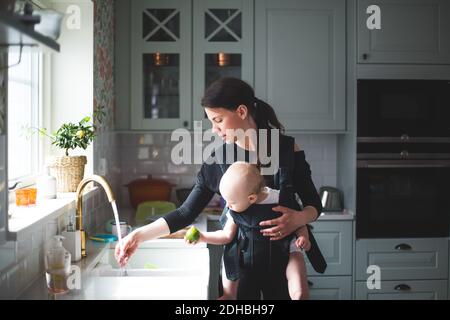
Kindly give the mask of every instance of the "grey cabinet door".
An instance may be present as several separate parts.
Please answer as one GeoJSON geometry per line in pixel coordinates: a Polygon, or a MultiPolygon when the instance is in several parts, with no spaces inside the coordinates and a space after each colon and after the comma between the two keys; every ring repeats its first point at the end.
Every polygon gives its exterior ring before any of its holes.
{"type": "Polygon", "coordinates": [[[351,276],[345,276],[331,277],[321,276],[319,277],[308,277],[308,282],[310,293],[310,300],[348,300],[352,298],[351,289],[352,285],[352,281],[351,276]]]}
{"type": "Polygon", "coordinates": [[[253,0],[193,0],[193,7],[193,103],[193,121],[202,121],[202,130],[211,129],[211,122],[206,119],[204,111],[200,104],[206,88],[215,80],[222,77],[233,77],[242,79],[253,86],[253,48],[254,36],[253,29],[254,5],[253,0]],[[219,54],[223,55],[222,63],[219,58],[219,54]]]}
{"type": "Polygon", "coordinates": [[[356,241],[356,280],[367,280],[371,273],[367,274],[367,269],[369,265],[379,266],[381,274],[381,280],[418,279],[448,279],[448,238],[430,238],[428,239],[365,239],[356,241]]]}
{"type": "Polygon", "coordinates": [[[338,131],[345,130],[346,34],[345,36],[346,6],[345,0],[325,0],[321,1],[305,0],[257,0],[255,4],[255,89],[256,95],[273,106],[280,121],[288,131],[338,131]]]}
{"type": "Polygon", "coordinates": [[[131,75],[130,88],[131,128],[138,130],[165,130],[181,128],[191,128],[192,74],[192,30],[192,1],[170,0],[132,0],[130,4],[130,29],[131,35],[130,43],[131,75]]]}
{"type": "MultiPolygon", "coordinates": [[[[312,224],[313,229],[312,231],[321,251],[325,258],[327,263],[327,268],[324,275],[351,275],[352,267],[351,268],[352,260],[352,221],[318,221],[312,224]]],[[[305,258],[308,275],[321,275],[314,271],[307,258],[305,258]]]]}
{"type": "MultiPolygon", "coordinates": [[[[210,267],[209,290],[209,300],[216,300],[219,296],[218,288],[218,284],[220,273],[221,262],[223,251],[223,246],[217,245],[207,245],[209,250],[210,258],[210,267]]],[[[213,231],[222,230],[222,228],[219,221],[208,221],[207,228],[208,232],[213,231]]]]}
{"type": "Polygon", "coordinates": [[[446,0],[379,0],[375,2],[370,0],[359,0],[358,5],[358,63],[396,63],[425,64],[429,63],[444,64],[450,64],[450,2],[446,0]],[[374,4],[378,5],[381,11],[381,29],[368,30],[367,23],[370,14],[366,13],[367,7],[374,4]]]}
{"type": "Polygon", "coordinates": [[[355,295],[357,300],[443,300],[447,299],[447,280],[423,280],[419,281],[381,281],[381,289],[368,289],[366,283],[367,282],[357,282],[355,295]]]}

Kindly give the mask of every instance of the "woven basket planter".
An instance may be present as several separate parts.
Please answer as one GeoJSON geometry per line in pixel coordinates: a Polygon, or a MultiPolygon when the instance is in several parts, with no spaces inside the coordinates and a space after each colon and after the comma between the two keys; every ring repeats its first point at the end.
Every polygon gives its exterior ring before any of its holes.
{"type": "Polygon", "coordinates": [[[84,176],[84,169],[88,159],[84,156],[64,156],[62,157],[55,157],[49,165],[50,170],[50,174],[56,178],[57,184],[57,192],[75,192],[79,184],[84,176]]]}

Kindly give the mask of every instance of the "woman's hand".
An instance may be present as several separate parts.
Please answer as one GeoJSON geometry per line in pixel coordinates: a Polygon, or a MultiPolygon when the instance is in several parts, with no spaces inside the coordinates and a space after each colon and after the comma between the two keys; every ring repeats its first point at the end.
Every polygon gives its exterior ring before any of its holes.
{"type": "Polygon", "coordinates": [[[121,244],[117,243],[115,249],[115,257],[120,266],[122,267],[128,263],[128,261],[135,252],[141,242],[139,235],[139,231],[136,230],[124,237],[121,244]]]}
{"type": "Polygon", "coordinates": [[[261,230],[261,233],[265,236],[270,237],[270,240],[279,240],[292,233],[300,227],[306,225],[306,221],[304,216],[301,211],[294,210],[290,208],[282,206],[277,206],[271,209],[274,211],[280,212],[282,215],[275,219],[263,221],[260,224],[260,226],[272,226],[261,230]]]}

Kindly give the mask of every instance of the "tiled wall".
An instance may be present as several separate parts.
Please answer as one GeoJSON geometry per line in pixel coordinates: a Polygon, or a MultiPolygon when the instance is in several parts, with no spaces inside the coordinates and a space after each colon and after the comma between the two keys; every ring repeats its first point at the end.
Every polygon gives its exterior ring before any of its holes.
{"type": "MultiPolygon", "coordinates": [[[[200,166],[201,165],[174,165],[170,160],[171,148],[178,142],[170,142],[170,133],[148,133],[144,134],[120,133],[118,136],[118,147],[120,151],[120,172],[121,190],[120,205],[125,207],[129,206],[129,201],[127,192],[127,188],[122,186],[135,179],[144,177],[149,174],[156,178],[161,178],[170,181],[180,187],[192,186],[200,166]]],[[[301,149],[305,150],[307,160],[311,167],[313,180],[318,190],[323,185],[336,186],[336,135],[303,135],[294,135],[297,143],[301,149]]],[[[172,194],[172,201],[176,201],[175,195],[172,194]]]]}

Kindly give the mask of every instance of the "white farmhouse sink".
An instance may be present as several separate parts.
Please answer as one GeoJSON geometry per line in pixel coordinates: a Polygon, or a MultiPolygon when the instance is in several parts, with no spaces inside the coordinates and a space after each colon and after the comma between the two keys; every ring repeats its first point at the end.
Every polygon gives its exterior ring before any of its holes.
{"type": "Polygon", "coordinates": [[[126,277],[122,272],[114,257],[114,248],[107,249],[91,272],[84,291],[86,299],[208,299],[209,267],[209,252],[207,248],[192,249],[180,248],[143,248],[138,249],[129,261],[126,267],[126,277]]]}
{"type": "MultiPolygon", "coordinates": [[[[131,258],[126,266],[127,271],[131,272],[134,270],[147,271],[151,273],[169,273],[174,272],[178,274],[181,272],[189,272],[187,273],[198,272],[200,275],[209,270],[209,251],[205,248],[201,249],[167,248],[139,248],[131,258]]],[[[108,249],[94,269],[94,271],[111,270],[121,270],[114,256],[114,249],[108,249]]]]}
{"type": "Polygon", "coordinates": [[[114,300],[118,299],[123,300],[128,299],[141,300],[145,299],[160,300],[204,300],[208,299],[208,281],[201,276],[158,276],[140,277],[136,276],[116,277],[102,276],[104,277],[93,277],[85,287],[84,294],[84,299],[103,299],[114,300]]]}

